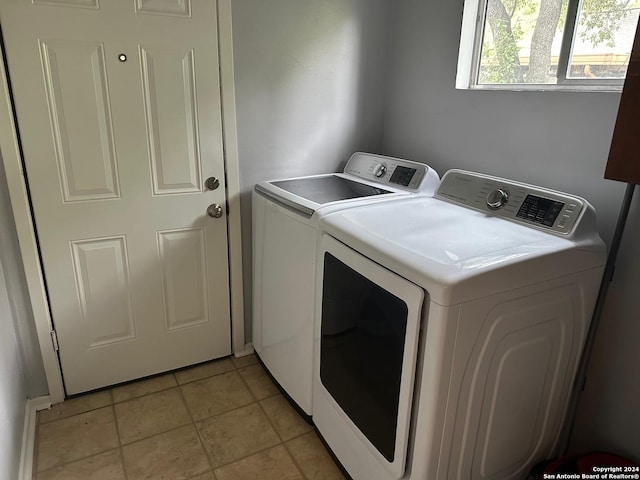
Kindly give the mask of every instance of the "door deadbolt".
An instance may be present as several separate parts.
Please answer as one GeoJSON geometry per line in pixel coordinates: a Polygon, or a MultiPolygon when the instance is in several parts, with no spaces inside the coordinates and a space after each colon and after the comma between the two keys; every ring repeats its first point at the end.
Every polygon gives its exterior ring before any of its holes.
{"type": "Polygon", "coordinates": [[[209,216],[214,218],[218,218],[222,217],[223,213],[223,209],[222,206],[216,203],[217,204],[210,204],[206,211],[209,216]]]}
{"type": "Polygon", "coordinates": [[[218,179],[214,176],[210,177],[205,180],[205,185],[206,189],[211,190],[215,190],[219,187],[220,183],[218,179]]]}

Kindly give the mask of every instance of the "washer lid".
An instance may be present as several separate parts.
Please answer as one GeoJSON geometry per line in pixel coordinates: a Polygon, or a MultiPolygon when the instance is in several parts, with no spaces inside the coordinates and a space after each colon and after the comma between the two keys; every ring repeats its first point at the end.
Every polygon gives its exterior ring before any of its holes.
{"type": "Polygon", "coordinates": [[[276,181],[272,181],[271,184],[285,191],[322,205],[332,202],[350,199],[394,193],[392,191],[366,184],[336,175],[309,177],[276,181]]]}
{"type": "Polygon", "coordinates": [[[434,170],[424,164],[402,159],[360,152],[356,152],[351,156],[344,169],[344,173],[327,174],[267,181],[255,185],[255,191],[277,203],[308,217],[312,217],[318,209],[337,205],[352,206],[357,202],[374,201],[412,194],[432,195],[439,183],[439,176],[434,170]]]}
{"type": "Polygon", "coordinates": [[[444,305],[458,303],[603,265],[605,261],[605,246],[596,234],[579,242],[515,223],[508,220],[459,206],[432,197],[414,197],[409,199],[383,203],[329,214],[319,222],[322,229],[355,250],[427,289],[433,301],[444,305]]]}

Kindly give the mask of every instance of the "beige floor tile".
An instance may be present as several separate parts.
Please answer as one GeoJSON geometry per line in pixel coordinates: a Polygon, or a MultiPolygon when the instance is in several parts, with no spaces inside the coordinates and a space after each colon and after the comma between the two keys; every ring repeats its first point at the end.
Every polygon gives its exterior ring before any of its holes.
{"type": "Polygon", "coordinates": [[[108,452],[93,456],[49,470],[39,473],[37,477],[38,480],[125,480],[125,475],[122,463],[119,448],[108,452]]]}
{"type": "Polygon", "coordinates": [[[258,364],[240,369],[239,372],[242,377],[257,400],[261,400],[279,393],[277,388],[266,373],[261,365],[258,364]]]}
{"type": "Polygon", "coordinates": [[[123,444],[129,443],[191,423],[191,419],[178,389],[174,388],[124,402],[115,404],[114,406],[121,440],[123,444]]]}
{"type": "Polygon", "coordinates": [[[233,362],[228,358],[218,360],[175,372],[175,375],[179,384],[183,384],[210,377],[231,371],[235,369],[233,362]]]}
{"type": "Polygon", "coordinates": [[[123,447],[124,464],[129,480],[171,479],[176,480],[186,479],[210,470],[210,466],[194,425],[188,425],[178,429],[155,436],[123,447]]]}
{"type": "Polygon", "coordinates": [[[241,368],[258,363],[258,360],[255,354],[245,355],[247,356],[237,357],[231,357],[232,361],[236,368],[240,369],[241,368]]]}
{"type": "Polygon", "coordinates": [[[280,442],[278,436],[271,426],[258,404],[251,405],[210,418],[196,424],[199,431],[205,448],[215,468],[235,461],[264,449],[274,446],[280,442]]]}
{"type": "Polygon", "coordinates": [[[199,420],[231,410],[254,402],[254,398],[249,391],[237,372],[234,371],[186,384],[180,387],[183,393],[190,412],[195,420],[199,420]]]}
{"type": "Polygon", "coordinates": [[[344,477],[318,437],[314,432],[307,434],[287,442],[286,446],[308,480],[343,480],[344,477]]]}
{"type": "Polygon", "coordinates": [[[281,444],[275,447],[266,451],[255,454],[239,461],[215,470],[215,473],[218,480],[245,480],[249,479],[272,480],[304,480],[304,478],[285,449],[281,444]]]}
{"type": "Polygon", "coordinates": [[[177,386],[177,383],[172,373],[135,382],[112,389],[114,403],[115,402],[120,402],[168,389],[177,386]]]}
{"type": "Polygon", "coordinates": [[[275,428],[276,431],[284,441],[289,440],[313,429],[311,425],[306,422],[282,395],[278,395],[265,399],[260,402],[265,412],[275,428]]]}
{"type": "Polygon", "coordinates": [[[193,477],[190,479],[188,480],[216,480],[216,478],[213,472],[212,473],[211,471],[204,474],[193,477]]]}
{"type": "Polygon", "coordinates": [[[37,451],[37,471],[47,470],[56,466],[110,450],[119,447],[115,420],[113,411],[113,407],[109,406],[56,421],[40,425],[38,433],[39,444],[37,451]]]}
{"type": "Polygon", "coordinates": [[[38,412],[38,419],[40,423],[45,423],[69,417],[77,414],[86,412],[110,405],[112,402],[111,392],[107,390],[102,391],[74,398],[52,406],[50,409],[44,410],[38,412]]]}

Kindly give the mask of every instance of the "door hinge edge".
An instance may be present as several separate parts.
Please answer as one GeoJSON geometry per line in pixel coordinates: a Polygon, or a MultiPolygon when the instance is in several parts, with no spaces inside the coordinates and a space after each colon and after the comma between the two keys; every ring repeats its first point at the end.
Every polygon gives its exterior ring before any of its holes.
{"type": "Polygon", "coordinates": [[[59,345],[56,331],[55,330],[51,330],[50,334],[51,336],[53,347],[56,352],[60,351],[59,350],[59,345]]]}

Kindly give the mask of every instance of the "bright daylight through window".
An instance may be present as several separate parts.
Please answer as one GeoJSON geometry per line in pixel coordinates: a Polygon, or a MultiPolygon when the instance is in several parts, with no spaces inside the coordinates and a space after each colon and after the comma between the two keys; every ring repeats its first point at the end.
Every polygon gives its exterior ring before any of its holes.
{"type": "Polygon", "coordinates": [[[640,11],[640,0],[466,0],[458,65],[457,88],[494,88],[525,89],[532,88],[615,89],[621,87],[625,77],[640,11]]]}

